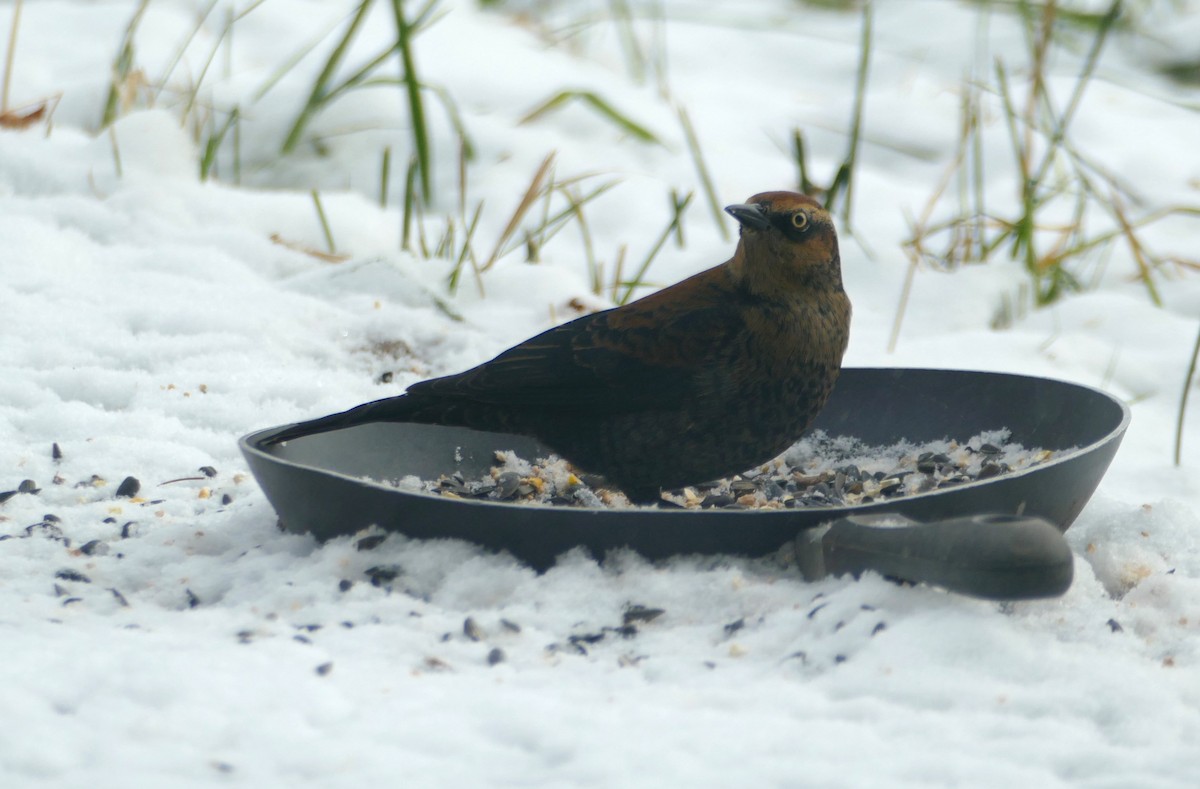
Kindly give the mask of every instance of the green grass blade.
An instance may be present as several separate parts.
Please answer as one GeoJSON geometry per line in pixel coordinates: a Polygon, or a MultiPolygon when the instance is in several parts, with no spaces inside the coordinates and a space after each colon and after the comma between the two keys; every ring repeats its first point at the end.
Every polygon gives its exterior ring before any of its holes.
{"type": "MultiPolygon", "coordinates": [[[[704,192],[714,222],[723,240],[728,242],[731,238],[726,223],[726,218],[719,200],[708,169],[705,163],[697,136],[687,111],[682,105],[677,105],[678,116],[704,192]]],[[[690,192],[684,203],[692,198],[690,192]]]]}
{"type": "Polygon", "coordinates": [[[312,87],[309,96],[286,137],[281,150],[284,155],[293,151],[300,140],[306,127],[316,113],[326,104],[328,86],[348,50],[370,7],[372,0],[361,0],[357,10],[341,39],[330,55],[312,87]]]}
{"type": "MultiPolygon", "coordinates": [[[[856,77],[854,103],[850,136],[847,155],[843,165],[845,172],[844,184],[845,194],[842,209],[843,223],[850,226],[853,201],[853,175],[861,140],[861,132],[865,107],[865,97],[869,73],[870,55],[873,43],[873,0],[866,0],[863,9],[863,18],[860,45],[860,55],[856,77]]],[[[834,190],[831,186],[831,195],[826,202],[831,208],[833,201],[834,190]]]]}
{"type": "Polygon", "coordinates": [[[205,181],[212,174],[218,152],[228,132],[236,127],[240,120],[239,108],[235,107],[229,114],[221,128],[210,135],[206,141],[200,163],[200,180],[205,181]]]}
{"type": "Polygon", "coordinates": [[[634,28],[632,12],[626,0],[609,0],[611,16],[617,31],[617,36],[627,64],[629,72],[635,83],[641,84],[645,77],[647,59],[638,41],[634,28]]]}
{"type": "Polygon", "coordinates": [[[138,28],[151,0],[141,0],[124,32],[123,39],[113,63],[109,90],[101,120],[101,128],[108,127],[117,119],[121,108],[121,88],[134,69],[135,49],[134,42],[138,28]]]}
{"type": "MultiPolygon", "coordinates": [[[[418,163],[421,183],[421,196],[427,206],[432,203],[432,160],[420,84],[413,55],[413,44],[414,30],[404,16],[402,0],[392,0],[391,4],[397,32],[397,46],[403,68],[403,74],[410,115],[414,149],[418,163]]],[[[431,11],[434,5],[432,2],[426,6],[425,13],[431,11]]]]}
{"type": "Polygon", "coordinates": [[[372,84],[378,84],[385,81],[389,84],[396,84],[401,81],[393,79],[373,81],[372,76],[375,70],[390,58],[397,50],[397,46],[393,44],[340,83],[327,91],[321,101],[326,104],[346,92],[358,87],[362,87],[372,84]]]}
{"type": "Polygon", "coordinates": [[[567,186],[561,186],[558,191],[568,200],[568,208],[575,219],[580,230],[592,292],[598,295],[602,292],[602,283],[600,267],[595,255],[594,246],[589,227],[584,214],[581,199],[575,189],[567,186]]]}
{"type": "Polygon", "coordinates": [[[218,0],[210,0],[209,4],[205,7],[197,17],[196,21],[190,32],[176,49],[174,54],[157,83],[154,98],[156,99],[165,87],[175,69],[181,61],[185,52],[194,40],[217,5],[218,0]]]}
{"type": "Polygon", "coordinates": [[[480,201],[476,206],[471,219],[467,225],[464,242],[448,281],[448,290],[452,295],[456,293],[463,268],[468,260],[470,261],[481,298],[484,294],[484,286],[479,267],[475,258],[472,240],[482,212],[484,202],[480,201]]]}
{"type": "Polygon", "coordinates": [[[525,124],[534,121],[546,114],[572,102],[582,102],[623,131],[638,140],[650,144],[663,145],[660,139],[648,129],[617,109],[610,103],[594,92],[583,90],[564,90],[553,95],[530,111],[518,123],[525,124]]]}
{"type": "Polygon", "coordinates": [[[313,188],[310,192],[323,234],[330,254],[336,254],[336,247],[328,220],[325,212],[318,191],[313,188]]]}
{"type": "Polygon", "coordinates": [[[1185,379],[1177,419],[1174,450],[1174,463],[1177,467],[1181,465],[1183,436],[1183,427],[1189,393],[1197,368],[1197,363],[1200,358],[1200,329],[1198,329],[1196,341],[1193,349],[1185,379]]]}
{"type": "Polygon", "coordinates": [[[691,201],[694,193],[690,192],[681,200],[673,190],[671,194],[672,212],[671,220],[654,244],[639,267],[633,279],[620,283],[625,286],[625,290],[617,301],[618,306],[628,303],[636,289],[643,284],[645,276],[651,264],[666,242],[677,229],[682,220],[683,215],[691,201]]]}
{"type": "Polygon", "coordinates": [[[228,20],[217,38],[196,79],[192,89],[189,93],[181,116],[186,119],[190,114],[196,102],[200,89],[203,84],[209,68],[215,59],[231,29],[232,22],[228,20]]]}
{"type": "Polygon", "coordinates": [[[475,149],[460,113],[457,104],[450,93],[444,86],[425,83],[421,86],[432,92],[440,101],[455,132],[459,139],[461,151],[468,161],[473,161],[475,157],[475,149]]]}
{"type": "Polygon", "coordinates": [[[383,151],[381,158],[380,179],[379,202],[381,208],[386,210],[388,203],[388,197],[390,181],[391,165],[391,156],[392,150],[390,146],[386,146],[383,151]]]}
{"type": "Polygon", "coordinates": [[[411,232],[413,225],[415,208],[417,201],[416,173],[417,167],[415,157],[411,157],[406,170],[402,226],[402,237],[401,248],[405,250],[411,250],[411,232]]]}
{"type": "Polygon", "coordinates": [[[811,195],[814,191],[814,183],[809,179],[807,164],[807,154],[802,131],[798,127],[793,129],[792,147],[793,155],[798,171],[798,187],[802,194],[811,195]]]}

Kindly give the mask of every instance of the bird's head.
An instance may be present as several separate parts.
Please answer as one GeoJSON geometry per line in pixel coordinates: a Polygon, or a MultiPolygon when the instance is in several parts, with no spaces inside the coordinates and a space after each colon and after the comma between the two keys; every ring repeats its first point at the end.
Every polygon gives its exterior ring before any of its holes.
{"type": "Polygon", "coordinates": [[[736,219],[741,227],[738,248],[730,264],[734,277],[755,293],[763,294],[792,292],[798,289],[829,287],[841,289],[840,262],[836,232],[830,214],[810,197],[795,192],[775,191],[754,195],[746,203],[727,206],[724,210],[736,219]]]}

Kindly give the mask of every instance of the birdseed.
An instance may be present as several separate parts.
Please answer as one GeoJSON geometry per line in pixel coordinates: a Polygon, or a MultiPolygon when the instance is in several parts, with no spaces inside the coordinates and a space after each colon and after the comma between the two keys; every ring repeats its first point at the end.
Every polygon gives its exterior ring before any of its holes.
{"type": "Polygon", "coordinates": [[[870,446],[854,438],[830,436],[815,430],[772,461],[732,477],[663,492],[660,501],[647,505],[634,505],[617,489],[606,487],[603,479],[578,472],[570,463],[554,454],[531,462],[510,451],[496,451],[496,463],[485,476],[468,480],[459,471],[430,480],[410,475],[391,482],[400,489],[455,498],[506,502],[529,505],[620,509],[641,506],[658,508],[709,509],[780,509],[855,506],[910,496],[1007,474],[1041,464],[1072,451],[1029,448],[1010,440],[1009,430],[985,431],[965,441],[946,439],[918,444],[904,441],[888,446],[870,446]]]}

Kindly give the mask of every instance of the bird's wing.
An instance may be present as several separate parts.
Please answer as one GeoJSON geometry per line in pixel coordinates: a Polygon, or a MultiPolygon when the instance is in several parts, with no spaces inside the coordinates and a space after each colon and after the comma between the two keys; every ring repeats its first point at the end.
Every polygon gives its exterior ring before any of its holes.
{"type": "Polygon", "coordinates": [[[585,316],[531,338],[486,363],[458,375],[418,383],[409,388],[408,395],[467,400],[514,407],[583,410],[600,414],[669,407],[696,390],[698,380],[711,380],[706,373],[713,358],[743,328],[739,311],[726,301],[704,297],[681,300],[652,297],[621,308],[585,316]]]}

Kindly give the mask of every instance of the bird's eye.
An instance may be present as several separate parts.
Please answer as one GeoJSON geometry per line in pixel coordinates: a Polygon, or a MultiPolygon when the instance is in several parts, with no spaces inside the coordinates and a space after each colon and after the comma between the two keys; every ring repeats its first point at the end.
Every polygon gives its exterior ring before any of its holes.
{"type": "Polygon", "coordinates": [[[807,213],[803,211],[798,211],[791,215],[791,222],[793,227],[798,230],[802,230],[806,229],[809,223],[809,217],[807,213]]]}

